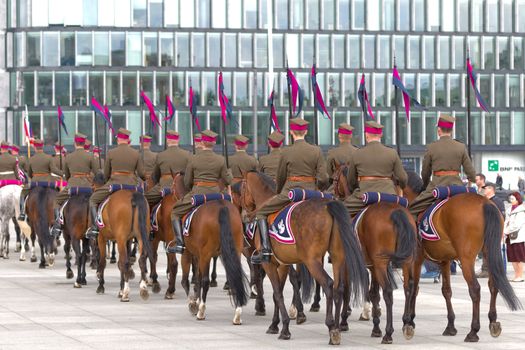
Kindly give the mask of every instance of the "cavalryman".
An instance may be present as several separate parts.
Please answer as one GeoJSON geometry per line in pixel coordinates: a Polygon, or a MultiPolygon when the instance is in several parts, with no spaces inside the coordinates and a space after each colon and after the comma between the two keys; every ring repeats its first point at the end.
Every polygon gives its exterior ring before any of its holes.
{"type": "Polygon", "coordinates": [[[171,187],[173,181],[172,174],[184,172],[191,156],[189,152],[180,148],[179,147],[179,133],[169,129],[166,133],[167,149],[157,155],[157,160],[153,172],[153,178],[158,179],[157,184],[146,193],[145,196],[151,208],[155,205],[162,199],[161,194],[162,189],[166,187],[171,187]]]}
{"type": "Polygon", "coordinates": [[[259,162],[258,170],[263,173],[269,176],[275,180],[280,157],[281,155],[281,147],[285,138],[283,134],[277,131],[273,131],[268,137],[268,144],[270,148],[270,153],[266,155],[260,157],[259,162]]]}
{"type": "Polygon", "coordinates": [[[202,140],[202,135],[201,133],[198,133],[194,134],[194,142],[196,153],[203,149],[202,140]]]}
{"type": "Polygon", "coordinates": [[[64,147],[60,144],[57,141],[54,146],[54,151],[56,152],[52,155],[54,164],[58,168],[63,172],[64,170],[65,161],[65,157],[63,153],[64,147]],[[62,164],[60,164],[60,159],[62,159],[62,164]]]}
{"type": "Polygon", "coordinates": [[[104,159],[100,159],[101,153],[101,148],[97,146],[93,147],[93,155],[96,162],[97,170],[98,171],[101,167],[103,170],[104,166],[104,159]]]}
{"type": "Polygon", "coordinates": [[[146,180],[150,179],[156,164],[157,157],[157,153],[151,151],[150,148],[152,140],[152,137],[148,135],[141,135],[140,140],[143,150],[143,156],[141,153],[141,161],[143,161],[143,168],[146,176],[146,180]]]}
{"type": "Polygon", "coordinates": [[[13,179],[19,179],[18,172],[17,163],[17,159],[9,153],[10,145],[3,141],[0,145],[0,180],[13,179]]]}
{"type": "Polygon", "coordinates": [[[118,146],[108,152],[104,170],[104,175],[107,181],[105,186],[99,187],[92,195],[89,202],[90,210],[90,215],[92,226],[88,231],[86,235],[87,238],[93,238],[97,236],[98,232],[98,228],[96,224],[96,220],[98,205],[104,201],[110,194],[108,185],[117,184],[138,185],[137,180],[137,176],[144,180],[145,177],[140,158],[139,152],[129,146],[129,142],[131,132],[123,128],[119,128],[117,135],[117,142],[118,146]]]}
{"type": "Polygon", "coordinates": [[[407,181],[407,175],[402,165],[401,160],[395,150],[381,144],[381,139],[383,131],[383,126],[374,121],[367,121],[365,127],[365,137],[368,145],[354,151],[349,164],[348,182],[350,188],[353,192],[352,196],[347,197],[344,203],[352,216],[353,216],[365,206],[362,200],[362,195],[366,192],[379,192],[383,193],[396,194],[396,189],[393,181],[396,180],[401,188],[405,188],[407,181]]]}
{"type": "Polygon", "coordinates": [[[18,163],[18,167],[24,174],[27,173],[27,158],[24,156],[19,155],[19,150],[20,150],[18,146],[13,144],[10,149],[12,155],[17,159],[18,163]]]}
{"type": "Polygon", "coordinates": [[[231,172],[227,169],[224,157],[213,152],[213,148],[216,142],[217,134],[209,129],[202,132],[202,139],[203,149],[195,155],[191,157],[186,168],[184,179],[184,184],[186,188],[191,188],[191,191],[182,198],[174,207],[171,216],[172,224],[176,239],[176,243],[175,252],[183,254],[184,250],[184,244],[182,234],[181,218],[192,209],[192,196],[197,194],[220,193],[219,182],[221,180],[227,185],[231,184],[232,178],[231,172]]]}
{"type": "Polygon", "coordinates": [[[425,189],[410,205],[409,210],[417,220],[417,215],[428,207],[434,200],[432,193],[435,187],[440,186],[463,185],[460,175],[461,166],[470,181],[474,183],[476,174],[464,144],[451,138],[455,118],[451,116],[442,114],[439,118],[437,126],[437,131],[439,139],[428,146],[423,161],[421,175],[425,189]]]}
{"type": "Polygon", "coordinates": [[[326,165],[322,151],[318,146],[308,144],[305,140],[309,123],[303,119],[299,118],[294,118],[290,120],[290,132],[294,140],[293,144],[285,148],[281,152],[281,157],[278,165],[276,179],[276,188],[278,194],[265,203],[257,212],[258,226],[261,237],[262,251],[257,253],[252,256],[252,263],[259,264],[264,261],[267,262],[271,259],[271,251],[268,233],[267,216],[281,209],[290,203],[288,192],[294,188],[300,188],[308,190],[317,190],[316,181],[319,187],[323,187],[327,182],[328,178],[326,171],[326,165]]]}
{"type": "Polygon", "coordinates": [[[342,123],[339,125],[338,132],[339,146],[335,148],[329,150],[327,156],[327,167],[328,175],[332,177],[335,170],[337,164],[348,164],[354,151],[358,149],[351,143],[352,139],[353,127],[346,123],[342,123]]]}
{"type": "MultiPolygon", "coordinates": [[[[42,181],[47,182],[57,180],[53,175],[54,174],[62,177],[62,171],[55,166],[53,159],[50,155],[44,153],[43,149],[44,145],[43,140],[35,139],[33,143],[35,150],[35,154],[29,159],[28,166],[28,175],[31,179],[31,181],[42,181]]],[[[21,193],[20,208],[20,215],[18,219],[22,221],[26,219],[24,211],[25,201],[30,189],[29,185],[26,185],[21,193]]]]}
{"type": "Polygon", "coordinates": [[[242,135],[237,135],[234,141],[234,145],[236,150],[235,154],[229,157],[229,166],[232,171],[234,179],[233,181],[234,183],[238,182],[242,180],[242,173],[253,171],[257,169],[257,160],[252,156],[248,155],[246,151],[248,146],[249,139],[242,135]]]}
{"type": "Polygon", "coordinates": [[[65,177],[68,182],[68,185],[58,193],[55,199],[54,206],[55,222],[51,233],[58,237],[61,231],[61,226],[58,221],[59,209],[69,197],[69,187],[91,187],[92,183],[91,184],[92,175],[98,170],[98,166],[93,155],[85,152],[83,147],[86,140],[86,136],[79,133],[74,136],[75,151],[68,156],[65,160],[64,169],[64,173],[65,177]]]}

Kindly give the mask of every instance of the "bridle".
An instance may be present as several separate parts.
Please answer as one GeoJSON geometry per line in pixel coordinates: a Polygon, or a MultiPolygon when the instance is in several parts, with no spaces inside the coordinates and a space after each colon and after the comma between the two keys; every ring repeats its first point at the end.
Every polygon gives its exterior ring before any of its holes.
{"type": "Polygon", "coordinates": [[[245,210],[247,216],[251,218],[255,216],[256,208],[255,204],[251,205],[251,208],[248,208],[247,195],[248,194],[250,194],[253,202],[253,197],[250,190],[247,185],[247,178],[245,175],[241,181],[240,202],[241,208],[245,210]]]}
{"type": "Polygon", "coordinates": [[[334,193],[337,197],[342,199],[349,195],[350,190],[349,192],[348,184],[346,180],[346,176],[344,176],[344,172],[348,169],[348,165],[340,165],[333,174],[332,178],[333,182],[334,193]],[[340,182],[343,186],[343,192],[342,194],[339,190],[340,182]]]}

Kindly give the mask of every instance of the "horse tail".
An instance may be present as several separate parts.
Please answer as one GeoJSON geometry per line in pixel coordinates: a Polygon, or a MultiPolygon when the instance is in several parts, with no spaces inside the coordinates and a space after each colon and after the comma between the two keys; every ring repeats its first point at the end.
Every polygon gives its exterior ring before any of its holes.
{"type": "Polygon", "coordinates": [[[506,277],[501,251],[501,236],[503,229],[501,225],[501,216],[499,211],[492,203],[485,203],[483,207],[484,223],[484,248],[485,248],[489,271],[495,286],[500,292],[509,309],[514,311],[523,308],[513,289],[506,277]]]}
{"type": "Polygon", "coordinates": [[[416,241],[414,229],[410,222],[405,210],[397,209],[391,213],[390,218],[397,236],[396,248],[395,252],[391,256],[391,260],[395,266],[399,266],[408,258],[414,256],[416,249],[416,241]]]}
{"type": "Polygon", "coordinates": [[[363,300],[368,293],[369,280],[369,276],[359,242],[353,230],[352,220],[349,215],[344,205],[338,201],[331,201],[327,203],[328,211],[338,225],[338,229],[343,245],[348,274],[349,286],[353,296],[353,300],[354,304],[363,300]]]}
{"type": "Polygon", "coordinates": [[[228,206],[222,206],[219,211],[218,216],[220,231],[221,251],[221,255],[224,267],[226,271],[226,275],[229,286],[230,286],[236,307],[240,307],[247,304],[248,298],[247,278],[243,270],[241,260],[234,243],[233,239],[228,206]]]}
{"type": "MultiPolygon", "coordinates": [[[[38,186],[33,188],[31,192],[35,198],[36,203],[38,212],[38,218],[34,226],[38,239],[41,239],[47,249],[52,249],[52,237],[49,229],[50,225],[47,213],[48,211],[47,202],[46,198],[50,189],[43,187],[38,186]]],[[[51,254],[51,251],[47,252],[51,254]]]]}
{"type": "Polygon", "coordinates": [[[303,303],[309,303],[311,299],[313,292],[314,279],[313,278],[309,271],[304,264],[298,264],[299,279],[301,283],[301,298],[303,303]]]}
{"type": "Polygon", "coordinates": [[[132,213],[131,223],[133,228],[135,220],[135,209],[137,210],[138,224],[139,229],[141,238],[142,239],[143,249],[146,253],[151,263],[153,256],[149,239],[149,234],[147,231],[147,217],[148,213],[147,209],[146,200],[143,194],[138,192],[134,192],[131,199],[132,213]]]}

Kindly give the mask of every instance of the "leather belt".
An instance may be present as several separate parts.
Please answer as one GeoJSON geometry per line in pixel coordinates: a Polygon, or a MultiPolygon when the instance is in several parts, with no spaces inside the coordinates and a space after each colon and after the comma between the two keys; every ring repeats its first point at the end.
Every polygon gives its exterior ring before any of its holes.
{"type": "Polygon", "coordinates": [[[86,178],[92,176],[88,173],[72,173],[72,177],[81,178],[86,178]]]}
{"type": "Polygon", "coordinates": [[[439,176],[437,177],[444,176],[459,176],[459,171],[447,170],[444,170],[440,171],[434,171],[433,174],[435,176],[439,176]]]}
{"type": "Polygon", "coordinates": [[[390,177],[382,176],[359,176],[358,179],[358,181],[362,181],[366,182],[367,181],[384,180],[391,180],[391,178],[390,177]]]}
{"type": "Polygon", "coordinates": [[[172,175],[170,174],[162,174],[160,178],[161,179],[171,179],[172,177],[172,175]]]}
{"type": "Polygon", "coordinates": [[[48,173],[33,173],[32,175],[33,177],[37,177],[50,176],[50,174],[48,173]]]}
{"type": "Polygon", "coordinates": [[[214,187],[219,186],[219,183],[215,181],[196,181],[195,183],[194,181],[194,186],[207,187],[214,187]]]}
{"type": "Polygon", "coordinates": [[[111,173],[111,176],[120,175],[127,176],[131,176],[132,174],[131,172],[121,171],[115,171],[111,173]]]}
{"type": "Polygon", "coordinates": [[[291,176],[287,178],[287,181],[294,182],[315,182],[316,180],[316,178],[311,176],[291,176]]]}

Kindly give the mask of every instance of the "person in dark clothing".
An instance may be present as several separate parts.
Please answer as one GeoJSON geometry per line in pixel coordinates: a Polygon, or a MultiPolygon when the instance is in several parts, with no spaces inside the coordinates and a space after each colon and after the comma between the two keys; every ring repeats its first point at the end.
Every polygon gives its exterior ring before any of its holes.
{"type": "Polygon", "coordinates": [[[497,175],[496,182],[496,189],[501,190],[502,190],[503,182],[502,176],[498,173],[497,175]]]}

